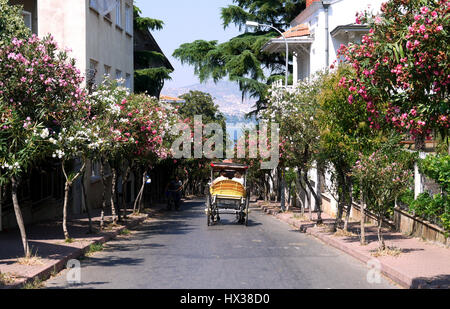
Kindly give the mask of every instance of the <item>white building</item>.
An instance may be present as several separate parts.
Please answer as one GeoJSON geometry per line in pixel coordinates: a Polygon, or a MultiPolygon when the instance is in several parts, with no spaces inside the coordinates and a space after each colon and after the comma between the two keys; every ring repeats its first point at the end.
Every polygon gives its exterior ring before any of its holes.
{"type": "MultiPolygon", "coordinates": [[[[306,0],[307,7],[291,23],[292,28],[284,33],[287,39],[289,45],[289,49],[293,56],[293,75],[294,85],[299,80],[307,78],[316,72],[328,67],[337,59],[337,52],[342,44],[346,45],[350,42],[360,42],[364,34],[368,33],[369,29],[365,26],[355,24],[356,18],[356,14],[365,10],[378,12],[384,0],[333,0],[329,1],[313,0],[306,0]]],[[[263,47],[263,51],[274,53],[285,52],[286,48],[284,39],[281,37],[270,41],[263,47]]]]}
{"type": "Polygon", "coordinates": [[[134,68],[133,45],[133,0],[72,0],[68,1],[54,0],[10,0],[10,4],[17,5],[23,5],[23,14],[26,23],[34,33],[41,37],[51,34],[61,49],[71,49],[69,56],[75,59],[77,67],[87,79],[97,83],[101,82],[105,73],[114,78],[123,78],[127,87],[132,91],[134,86],[133,78],[134,68]]]}
{"type": "MultiPolygon", "coordinates": [[[[369,27],[355,23],[357,13],[365,11],[379,12],[381,5],[385,0],[306,0],[306,8],[291,23],[292,28],[284,33],[289,46],[289,51],[293,58],[293,80],[294,86],[301,80],[308,78],[317,72],[330,67],[337,59],[338,51],[342,44],[346,45],[351,42],[360,43],[363,35],[369,33],[369,27]]],[[[263,51],[271,53],[285,53],[287,44],[282,36],[271,40],[263,47],[263,51]]],[[[325,211],[332,213],[337,213],[337,203],[327,191],[323,195],[325,198],[323,206],[325,211]]],[[[315,168],[308,171],[308,176],[312,181],[315,191],[318,192],[318,174],[315,168]]],[[[326,187],[331,188],[330,175],[327,171],[325,177],[326,187]]],[[[312,206],[314,207],[315,200],[312,194],[308,192],[312,206]]],[[[282,87],[282,80],[273,86],[282,87]]]]}

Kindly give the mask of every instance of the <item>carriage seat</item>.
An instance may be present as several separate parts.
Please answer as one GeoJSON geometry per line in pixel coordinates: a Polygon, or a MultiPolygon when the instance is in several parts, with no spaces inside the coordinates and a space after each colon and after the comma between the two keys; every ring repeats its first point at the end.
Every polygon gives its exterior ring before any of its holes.
{"type": "Polygon", "coordinates": [[[211,195],[216,196],[218,196],[218,198],[225,198],[236,199],[245,198],[246,196],[246,191],[243,185],[240,183],[236,181],[232,180],[223,180],[216,183],[211,186],[210,191],[211,195]]]}

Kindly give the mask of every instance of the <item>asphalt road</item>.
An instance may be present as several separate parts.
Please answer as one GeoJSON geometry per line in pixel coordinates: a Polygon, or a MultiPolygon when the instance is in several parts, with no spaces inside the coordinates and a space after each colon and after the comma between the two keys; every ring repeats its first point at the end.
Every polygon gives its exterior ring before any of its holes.
{"type": "Polygon", "coordinates": [[[209,228],[206,223],[205,207],[202,200],[184,203],[181,212],[171,213],[161,220],[151,221],[137,228],[134,234],[126,238],[122,237],[107,244],[104,250],[95,254],[91,257],[81,260],[81,284],[69,285],[66,280],[67,270],[45,283],[48,288],[90,288],[103,289],[107,288],[162,289],[299,289],[318,288],[322,289],[351,288],[395,288],[383,278],[380,284],[371,284],[367,282],[368,267],[355,259],[333,248],[329,247],[312,237],[296,231],[288,225],[256,209],[252,210],[248,227],[237,224],[234,215],[223,215],[220,224],[209,228]]]}

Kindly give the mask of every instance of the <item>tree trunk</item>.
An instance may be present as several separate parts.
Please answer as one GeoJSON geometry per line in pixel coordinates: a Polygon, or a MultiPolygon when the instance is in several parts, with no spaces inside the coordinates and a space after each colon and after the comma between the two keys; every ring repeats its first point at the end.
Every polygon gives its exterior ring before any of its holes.
{"type": "Polygon", "coordinates": [[[88,217],[89,226],[88,229],[88,233],[91,234],[93,233],[92,219],[91,210],[88,202],[84,178],[85,180],[85,174],[83,171],[83,174],[81,176],[81,180],[82,196],[88,217]]]}
{"type": "Polygon", "coordinates": [[[106,188],[105,179],[104,166],[104,162],[102,158],[100,161],[100,172],[102,187],[102,206],[101,211],[100,226],[100,230],[103,230],[104,226],[104,215],[106,207],[106,188]]]}
{"type": "Polygon", "coordinates": [[[426,147],[425,140],[425,136],[423,135],[419,135],[421,136],[417,136],[415,140],[415,150],[418,151],[424,151],[426,147]]]}
{"type": "Polygon", "coordinates": [[[139,192],[136,198],[133,209],[133,213],[139,213],[141,209],[141,207],[140,203],[142,199],[142,197],[145,187],[145,180],[146,172],[144,172],[143,175],[142,180],[142,184],[139,192]]]}
{"type": "Polygon", "coordinates": [[[287,186],[286,186],[285,190],[285,194],[287,193],[288,198],[287,201],[286,211],[287,213],[290,209],[291,205],[291,185],[287,186]]]}
{"type": "Polygon", "coordinates": [[[69,234],[67,228],[67,209],[69,201],[69,197],[70,189],[74,181],[80,177],[80,175],[84,174],[85,164],[83,164],[79,171],[74,176],[69,178],[68,174],[66,173],[65,166],[65,160],[62,160],[61,166],[65,179],[65,191],[64,195],[63,216],[63,230],[65,238],[66,241],[70,239],[69,234]]]}
{"type": "Polygon", "coordinates": [[[352,191],[352,186],[351,181],[349,181],[349,185],[348,200],[349,204],[348,202],[346,217],[344,225],[344,231],[348,231],[348,226],[350,218],[352,208],[353,204],[352,191]]]}
{"type": "Polygon", "coordinates": [[[365,234],[365,217],[366,219],[365,211],[365,207],[366,209],[364,198],[362,198],[361,201],[361,224],[360,222],[361,230],[361,245],[366,245],[365,234]]]}
{"type": "Polygon", "coordinates": [[[281,210],[282,212],[286,211],[286,188],[285,173],[283,169],[281,172],[281,188],[280,186],[281,191],[280,202],[281,210]]]}
{"type": "Polygon", "coordinates": [[[127,215],[127,209],[126,200],[127,190],[127,186],[129,175],[131,171],[131,166],[132,165],[128,166],[125,172],[125,174],[122,180],[122,201],[123,213],[123,217],[126,221],[127,215]]]}
{"type": "Polygon", "coordinates": [[[112,170],[112,178],[111,197],[111,206],[112,218],[114,225],[117,221],[116,210],[115,196],[116,198],[116,186],[117,176],[117,172],[115,168],[111,168],[112,170]]]}
{"type": "Polygon", "coordinates": [[[335,233],[339,227],[341,223],[341,219],[343,215],[344,206],[343,201],[342,193],[339,193],[338,203],[338,211],[334,225],[333,229],[335,233]]]}
{"type": "Polygon", "coordinates": [[[31,256],[31,252],[30,251],[27,237],[24,223],[17,196],[18,182],[14,176],[12,178],[11,176],[12,190],[12,199],[15,213],[18,226],[20,231],[25,257],[28,257],[27,258],[31,256]]]}
{"type": "Polygon", "coordinates": [[[312,200],[311,195],[313,190],[311,190],[312,187],[309,182],[308,177],[308,173],[307,171],[303,174],[305,185],[307,190],[306,191],[308,204],[308,208],[309,216],[311,221],[313,220],[312,215],[312,200]]]}
{"type": "Polygon", "coordinates": [[[65,188],[64,198],[63,213],[63,228],[64,236],[66,241],[70,239],[70,237],[67,228],[67,210],[69,195],[70,188],[71,184],[66,179],[65,188]]]}
{"type": "MultiPolygon", "coordinates": [[[[145,207],[144,208],[145,198],[145,189],[146,183],[147,171],[144,171],[142,177],[142,185],[141,194],[138,205],[138,211],[141,212],[145,207]]],[[[200,187],[201,183],[199,183],[199,194],[200,192],[201,194],[200,190],[201,191],[200,187]]]]}
{"type": "MultiPolygon", "coordinates": [[[[297,182],[299,186],[303,191],[305,193],[305,197],[307,200],[307,191],[305,187],[303,186],[302,179],[302,171],[299,167],[298,172],[297,182]]],[[[306,202],[308,201],[302,202],[299,195],[299,198],[301,202],[301,214],[303,218],[305,214],[306,202]]]]}
{"type": "Polygon", "coordinates": [[[382,226],[383,222],[382,220],[382,216],[378,216],[378,239],[380,244],[380,248],[381,250],[385,250],[386,246],[385,245],[384,239],[382,233],[382,226]]]}
{"type": "MultiPolygon", "coordinates": [[[[318,196],[322,194],[317,194],[309,181],[307,175],[307,173],[304,173],[304,180],[308,188],[311,192],[315,200],[315,206],[318,213],[318,217],[317,222],[318,224],[322,224],[321,211],[321,201],[322,201],[321,197],[318,196]]],[[[309,210],[310,218],[312,221],[312,207],[311,203],[307,203],[309,204],[309,210]]],[[[320,181],[319,179],[319,183],[320,185],[320,181]]],[[[320,180],[320,175],[319,178],[320,180]]]]}
{"type": "Polygon", "coordinates": [[[323,204],[322,195],[322,182],[324,178],[322,168],[318,168],[318,182],[317,187],[318,189],[316,201],[317,220],[317,224],[323,224],[322,215],[321,217],[322,211],[322,202],[323,204]]]}
{"type": "Polygon", "coordinates": [[[268,200],[268,189],[269,187],[268,182],[265,176],[264,181],[264,201],[267,202],[268,200]]]}

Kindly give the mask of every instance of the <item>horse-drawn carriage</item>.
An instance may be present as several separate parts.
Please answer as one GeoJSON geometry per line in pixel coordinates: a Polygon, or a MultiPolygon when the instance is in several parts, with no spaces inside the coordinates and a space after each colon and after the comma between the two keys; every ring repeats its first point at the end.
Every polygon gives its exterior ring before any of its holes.
{"type": "Polygon", "coordinates": [[[235,214],[239,223],[248,225],[249,207],[249,201],[250,195],[247,188],[247,174],[248,166],[240,164],[230,163],[211,163],[211,180],[207,194],[206,201],[206,208],[207,222],[208,226],[217,223],[220,219],[220,214],[235,214]],[[241,178],[236,178],[236,174],[240,174],[241,178]],[[217,174],[221,175],[219,178],[217,174]]]}

